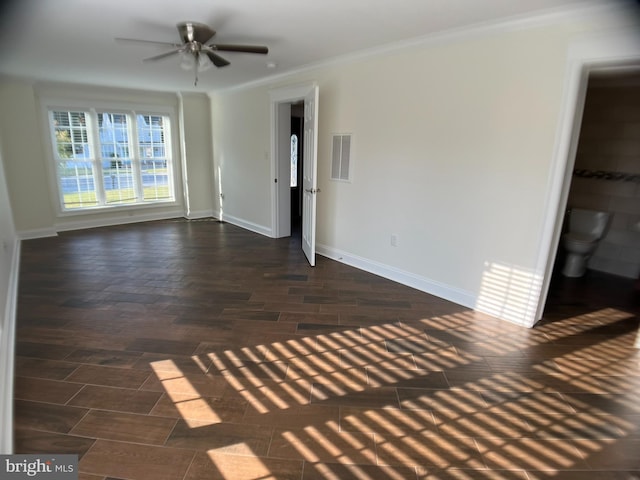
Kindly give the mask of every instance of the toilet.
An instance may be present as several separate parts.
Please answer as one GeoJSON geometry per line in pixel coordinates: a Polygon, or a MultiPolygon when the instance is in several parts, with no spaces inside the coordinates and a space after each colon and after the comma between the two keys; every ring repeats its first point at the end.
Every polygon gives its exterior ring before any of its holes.
{"type": "Polygon", "coordinates": [[[611,217],[610,213],[573,208],[570,211],[568,217],[568,232],[562,236],[563,245],[567,252],[567,257],[562,272],[565,277],[580,277],[584,275],[589,257],[591,256],[597,247],[599,242],[605,235],[611,217]]]}

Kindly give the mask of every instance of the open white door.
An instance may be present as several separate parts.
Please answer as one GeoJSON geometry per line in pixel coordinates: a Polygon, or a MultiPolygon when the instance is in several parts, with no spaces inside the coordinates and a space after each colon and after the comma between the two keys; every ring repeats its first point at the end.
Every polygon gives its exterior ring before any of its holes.
{"type": "Polygon", "coordinates": [[[304,118],[303,163],[303,203],[302,226],[302,248],[311,266],[315,266],[316,215],[317,175],[317,145],[319,89],[316,84],[304,98],[304,118]]]}

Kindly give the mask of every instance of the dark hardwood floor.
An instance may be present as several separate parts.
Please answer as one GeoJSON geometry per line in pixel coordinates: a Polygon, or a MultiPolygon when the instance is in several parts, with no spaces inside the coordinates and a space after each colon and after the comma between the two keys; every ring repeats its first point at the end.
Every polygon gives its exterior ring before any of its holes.
{"type": "Polygon", "coordinates": [[[78,453],[81,480],[309,479],[640,479],[640,355],[638,349],[638,293],[630,282],[589,272],[594,282],[555,279],[545,317],[535,329],[524,329],[319,256],[316,268],[308,267],[295,238],[274,240],[219,222],[174,220],[63,233],[59,237],[23,241],[19,292],[15,384],[15,453],[78,453]]]}

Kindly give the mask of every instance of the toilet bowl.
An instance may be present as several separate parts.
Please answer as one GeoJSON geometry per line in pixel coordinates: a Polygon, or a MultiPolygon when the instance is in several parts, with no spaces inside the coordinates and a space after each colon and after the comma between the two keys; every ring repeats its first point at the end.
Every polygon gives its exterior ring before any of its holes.
{"type": "Polygon", "coordinates": [[[594,211],[574,208],[569,212],[568,221],[568,232],[562,236],[564,248],[566,249],[567,255],[563,269],[562,274],[567,277],[579,277],[583,276],[586,270],[588,260],[596,249],[600,240],[604,237],[610,220],[611,215],[606,212],[594,211]]]}

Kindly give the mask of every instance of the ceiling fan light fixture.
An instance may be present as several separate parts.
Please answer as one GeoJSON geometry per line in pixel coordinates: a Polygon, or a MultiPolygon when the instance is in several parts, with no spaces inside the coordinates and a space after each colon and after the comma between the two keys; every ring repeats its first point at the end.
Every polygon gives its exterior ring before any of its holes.
{"type": "Polygon", "coordinates": [[[207,55],[199,52],[198,57],[198,67],[200,71],[204,71],[208,70],[213,67],[213,64],[207,55]]]}
{"type": "Polygon", "coordinates": [[[182,52],[180,55],[180,67],[184,70],[189,71],[194,69],[195,67],[196,61],[194,55],[190,52],[182,52]]]}

